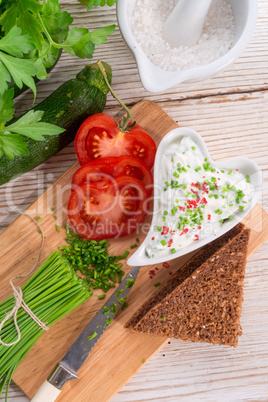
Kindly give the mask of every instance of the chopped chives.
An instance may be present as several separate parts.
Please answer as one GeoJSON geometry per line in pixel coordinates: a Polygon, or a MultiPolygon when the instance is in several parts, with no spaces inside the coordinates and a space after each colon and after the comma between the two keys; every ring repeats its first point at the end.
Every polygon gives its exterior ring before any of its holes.
{"type": "Polygon", "coordinates": [[[162,239],[164,240],[161,240],[161,243],[164,247],[167,243],[166,240],[162,239]]]}
{"type": "Polygon", "coordinates": [[[162,283],[158,282],[153,285],[156,287],[160,286],[160,284],[162,283]]]}
{"type": "Polygon", "coordinates": [[[121,310],[124,310],[127,306],[128,308],[128,303],[124,302],[121,307],[121,310]]]}
{"type": "Polygon", "coordinates": [[[107,325],[112,323],[113,319],[111,318],[107,318],[106,323],[107,325]]]}
{"type": "Polygon", "coordinates": [[[139,246],[136,244],[134,244],[130,246],[130,249],[133,249],[139,246]]]}
{"type": "Polygon", "coordinates": [[[117,305],[114,303],[112,303],[110,307],[110,310],[112,314],[116,314],[117,312],[117,305]]]}
{"type": "Polygon", "coordinates": [[[36,220],[38,222],[40,222],[42,218],[41,217],[37,217],[36,220]]]}
{"type": "Polygon", "coordinates": [[[161,320],[161,321],[165,322],[166,321],[166,317],[162,317],[161,320]]]}
{"type": "Polygon", "coordinates": [[[66,241],[70,244],[59,248],[63,255],[69,262],[75,271],[79,271],[83,274],[88,285],[92,289],[100,289],[105,293],[111,288],[115,287],[116,282],[120,283],[125,272],[121,268],[123,264],[118,262],[119,260],[127,258],[130,252],[126,250],[122,255],[114,256],[109,255],[108,251],[109,243],[104,239],[100,241],[86,240],[68,229],[66,229],[67,237],[66,241]]]}
{"type": "Polygon", "coordinates": [[[56,225],[56,231],[59,232],[60,232],[60,229],[58,225],[56,225]]]}
{"type": "Polygon", "coordinates": [[[129,288],[133,286],[135,282],[135,279],[129,278],[131,279],[127,279],[125,288],[129,288]]]}
{"type": "Polygon", "coordinates": [[[87,337],[88,339],[89,340],[90,340],[96,337],[97,335],[96,330],[91,336],[87,337]]]}

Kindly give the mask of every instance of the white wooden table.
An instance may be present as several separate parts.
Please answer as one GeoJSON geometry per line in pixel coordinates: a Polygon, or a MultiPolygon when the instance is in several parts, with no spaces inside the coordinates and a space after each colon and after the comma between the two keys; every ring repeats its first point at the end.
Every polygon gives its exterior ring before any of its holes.
{"type": "MultiPolygon", "coordinates": [[[[259,0],[259,16],[255,36],[244,53],[235,64],[213,79],[195,84],[179,85],[166,92],[157,95],[146,92],[141,85],[134,59],[121,38],[118,28],[105,44],[98,48],[94,55],[94,61],[100,58],[110,64],[113,69],[113,87],[121,99],[130,106],[142,99],[153,100],[165,110],[179,125],[190,127],[201,133],[214,159],[223,159],[228,157],[243,156],[252,158],[263,169],[264,189],[261,205],[268,210],[268,72],[268,0],[259,0]]],[[[241,322],[243,329],[243,334],[236,349],[203,344],[192,344],[176,340],[172,340],[145,365],[125,386],[113,399],[113,402],[138,401],[263,401],[268,399],[268,272],[267,268],[268,244],[264,244],[254,255],[247,264],[245,284],[245,294],[241,322]]],[[[74,162],[75,156],[73,143],[58,154],[39,167],[7,185],[0,187],[0,230],[6,228],[15,218],[9,211],[10,200],[24,210],[28,206],[74,162]]],[[[38,85],[37,103],[42,100],[64,81],[74,76],[87,63],[64,53],[60,61],[47,80],[38,85]]],[[[106,24],[116,23],[115,8],[99,8],[87,13],[84,7],[74,0],[62,0],[62,7],[71,12],[75,19],[75,24],[93,29],[106,24]]],[[[19,97],[16,108],[18,114],[30,109],[33,95],[29,92],[19,97]]],[[[12,383],[8,401],[26,402],[30,400],[12,383]]],[[[112,114],[117,113],[118,107],[112,96],[108,96],[107,111],[112,114]]],[[[91,402],[89,397],[88,401],[73,401],[76,402],[91,402]]],[[[0,396],[0,401],[4,400],[4,396],[0,396]]]]}

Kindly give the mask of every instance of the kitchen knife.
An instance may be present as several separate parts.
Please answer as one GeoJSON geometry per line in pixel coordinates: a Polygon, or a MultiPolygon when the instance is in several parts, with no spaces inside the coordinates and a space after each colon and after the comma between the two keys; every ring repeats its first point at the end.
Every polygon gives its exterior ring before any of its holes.
{"type": "Polygon", "coordinates": [[[77,372],[84,362],[92,349],[110,324],[110,318],[114,318],[122,304],[122,300],[118,300],[127,296],[140,270],[140,266],[134,266],[101,309],[98,312],[82,332],[62,359],[48,379],[42,385],[31,401],[34,402],[54,402],[60,394],[63,387],[70,379],[78,379],[77,372]]]}

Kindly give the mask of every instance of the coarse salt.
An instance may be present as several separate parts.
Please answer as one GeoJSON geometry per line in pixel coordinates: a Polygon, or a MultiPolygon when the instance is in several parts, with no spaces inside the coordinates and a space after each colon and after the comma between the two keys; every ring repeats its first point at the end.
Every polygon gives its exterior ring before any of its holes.
{"type": "Polygon", "coordinates": [[[181,71],[211,63],[226,54],[231,47],[234,40],[234,35],[235,27],[233,11],[229,0],[213,0],[204,24],[203,31],[197,44],[190,47],[181,46],[177,48],[172,47],[163,39],[162,34],[164,23],[173,10],[178,0],[170,0],[166,1],[160,0],[136,0],[136,2],[132,16],[132,28],[134,36],[150,60],[156,65],[165,70],[172,71],[181,71]]]}

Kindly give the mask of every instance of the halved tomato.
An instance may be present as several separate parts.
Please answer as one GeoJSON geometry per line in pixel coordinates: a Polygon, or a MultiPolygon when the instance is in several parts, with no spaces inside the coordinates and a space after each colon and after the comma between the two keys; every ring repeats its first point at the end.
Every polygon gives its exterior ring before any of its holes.
{"type": "Polygon", "coordinates": [[[151,194],[153,189],[153,177],[151,172],[143,162],[137,158],[129,156],[122,156],[120,157],[110,157],[100,158],[90,162],[80,167],[74,174],[72,180],[72,190],[75,190],[76,186],[80,186],[84,183],[89,183],[93,184],[100,189],[105,189],[108,183],[112,182],[114,178],[123,175],[134,177],[142,181],[143,182],[148,198],[151,194]]]}
{"type": "Polygon", "coordinates": [[[125,176],[119,176],[113,180],[113,184],[109,183],[105,192],[98,189],[95,185],[85,183],[78,187],[71,194],[68,205],[68,216],[70,223],[78,234],[87,239],[92,239],[97,240],[114,237],[121,237],[133,233],[143,221],[146,215],[146,203],[147,195],[144,186],[141,181],[133,177],[125,176]]]}
{"type": "Polygon", "coordinates": [[[129,126],[129,130],[125,132],[121,131],[120,130],[116,122],[115,118],[103,113],[98,113],[87,118],[80,127],[76,135],[75,142],[75,147],[77,158],[80,164],[83,165],[93,160],[103,157],[129,155],[137,158],[143,161],[150,170],[153,166],[156,152],[156,146],[154,141],[150,135],[140,126],[136,123],[133,127],[129,126]]]}

